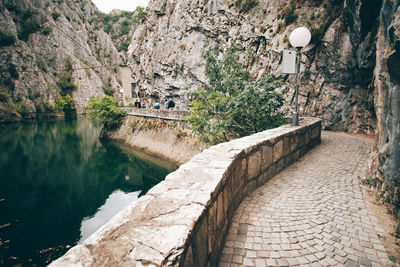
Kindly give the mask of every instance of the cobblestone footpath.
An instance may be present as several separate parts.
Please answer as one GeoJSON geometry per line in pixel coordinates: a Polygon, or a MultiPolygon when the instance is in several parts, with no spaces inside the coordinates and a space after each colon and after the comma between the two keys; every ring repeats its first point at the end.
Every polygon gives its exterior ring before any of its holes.
{"type": "Polygon", "coordinates": [[[359,177],[364,177],[371,144],[369,140],[340,133],[323,132],[321,145],[311,151],[300,160],[283,171],[245,198],[236,211],[220,259],[219,267],[232,266],[375,266],[393,266],[379,238],[383,233],[383,229],[378,225],[376,217],[369,211],[366,188],[361,187],[359,177]]]}

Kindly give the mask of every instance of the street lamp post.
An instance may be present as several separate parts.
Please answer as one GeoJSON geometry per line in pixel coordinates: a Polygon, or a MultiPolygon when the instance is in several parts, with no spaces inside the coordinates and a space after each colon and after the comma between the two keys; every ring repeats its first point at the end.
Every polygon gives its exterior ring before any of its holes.
{"type": "Polygon", "coordinates": [[[289,40],[290,44],[297,49],[296,68],[296,78],[295,99],[295,109],[293,113],[292,120],[292,125],[298,126],[299,124],[298,103],[298,74],[300,71],[301,49],[309,44],[309,43],[311,39],[311,34],[309,30],[307,28],[303,27],[299,27],[292,31],[290,35],[289,40]]]}

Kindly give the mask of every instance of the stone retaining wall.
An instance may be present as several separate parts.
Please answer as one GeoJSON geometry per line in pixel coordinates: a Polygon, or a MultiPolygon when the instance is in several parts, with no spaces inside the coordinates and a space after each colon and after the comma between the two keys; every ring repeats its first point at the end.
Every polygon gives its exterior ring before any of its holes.
{"type": "Polygon", "coordinates": [[[284,126],[214,146],[197,155],[177,170],[167,176],[165,180],[151,189],[148,193],[119,213],[83,243],[74,247],[61,258],[54,262],[49,266],[208,266],[216,266],[234,211],[245,196],[250,192],[267,181],[278,172],[298,159],[321,141],[321,120],[310,118],[302,119],[300,127],[284,126]]]}
{"type": "Polygon", "coordinates": [[[182,120],[183,116],[187,116],[191,113],[190,112],[186,110],[182,110],[162,109],[138,108],[124,108],[122,109],[126,110],[129,115],[147,117],[153,118],[157,118],[169,120],[182,120]]]}

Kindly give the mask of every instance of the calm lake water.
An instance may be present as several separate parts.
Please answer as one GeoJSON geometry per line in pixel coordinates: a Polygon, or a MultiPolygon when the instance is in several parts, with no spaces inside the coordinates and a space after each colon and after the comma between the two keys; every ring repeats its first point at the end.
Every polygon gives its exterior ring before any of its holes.
{"type": "Polygon", "coordinates": [[[164,179],[166,175],[176,169],[175,165],[164,160],[150,156],[117,143],[98,141],[100,129],[93,127],[84,117],[73,121],[42,122],[23,124],[0,125],[0,265],[13,266],[20,263],[24,266],[44,266],[65,253],[69,247],[81,242],[105,223],[115,214],[164,179]]]}

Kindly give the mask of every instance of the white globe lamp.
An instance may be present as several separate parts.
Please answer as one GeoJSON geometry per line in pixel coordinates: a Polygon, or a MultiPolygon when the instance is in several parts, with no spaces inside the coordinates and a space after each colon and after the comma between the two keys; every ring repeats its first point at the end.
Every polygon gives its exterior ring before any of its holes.
{"type": "Polygon", "coordinates": [[[307,28],[303,27],[299,27],[297,28],[291,32],[289,39],[290,44],[294,47],[297,48],[302,48],[308,45],[311,39],[311,34],[309,30],[307,28]]]}

